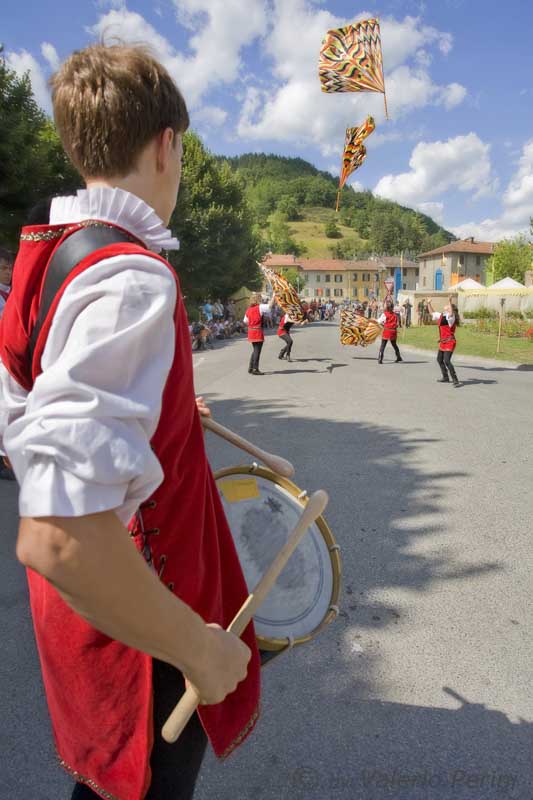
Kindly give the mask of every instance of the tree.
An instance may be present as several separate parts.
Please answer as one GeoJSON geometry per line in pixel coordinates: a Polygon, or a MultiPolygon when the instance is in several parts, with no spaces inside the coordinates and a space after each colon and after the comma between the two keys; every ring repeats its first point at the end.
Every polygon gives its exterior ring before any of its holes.
{"type": "Polygon", "coordinates": [[[329,220],[325,225],[325,235],[327,238],[338,239],[342,238],[342,234],[334,220],[329,220]]]}
{"type": "Polygon", "coordinates": [[[497,246],[493,254],[489,259],[487,263],[487,267],[492,276],[494,282],[506,277],[510,277],[523,283],[525,272],[531,268],[533,257],[532,248],[524,236],[518,236],[513,239],[501,241],[497,246]]]}
{"type": "Polygon", "coordinates": [[[37,201],[57,193],[67,193],[80,186],[82,181],[66,157],[53,124],[39,107],[33,96],[29,75],[20,77],[9,68],[0,51],[0,128],[2,132],[0,139],[0,242],[9,246],[16,244],[20,227],[24,224],[28,212],[37,201]]]}
{"type": "Polygon", "coordinates": [[[277,205],[277,211],[285,215],[288,221],[296,221],[301,219],[298,204],[294,198],[288,195],[283,195],[280,199],[277,205]]]}
{"type": "Polygon", "coordinates": [[[260,288],[261,280],[256,261],[260,261],[267,249],[260,241],[253,228],[253,216],[245,200],[243,185],[227,164],[221,164],[206,150],[198,137],[191,132],[184,135],[184,162],[181,187],[176,208],[171,219],[171,227],[181,241],[180,251],[171,255],[171,261],[177,270],[184,292],[192,302],[197,302],[209,295],[225,297],[244,285],[252,289],[260,288]]]}
{"type": "Polygon", "coordinates": [[[298,255],[302,252],[302,248],[298,245],[291,235],[290,229],[287,223],[287,216],[279,212],[275,212],[270,218],[266,235],[268,247],[272,252],[298,255]]]}

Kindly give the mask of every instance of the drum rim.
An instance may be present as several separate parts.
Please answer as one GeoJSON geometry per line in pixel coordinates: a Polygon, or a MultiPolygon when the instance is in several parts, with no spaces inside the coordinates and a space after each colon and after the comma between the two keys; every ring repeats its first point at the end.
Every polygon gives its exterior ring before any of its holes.
{"type": "MultiPolygon", "coordinates": [[[[304,636],[294,638],[289,644],[287,638],[264,637],[256,633],[257,642],[260,649],[271,651],[279,651],[306,643],[313,639],[336,618],[341,588],[342,564],[338,545],[328,524],[322,514],[315,521],[323,537],[327,547],[333,572],[331,597],[328,612],[322,621],[309,633],[304,636]]],[[[266,467],[255,464],[222,468],[214,472],[215,481],[228,476],[240,474],[253,475],[267,479],[280,486],[301,503],[303,509],[308,501],[308,496],[301,497],[303,490],[290,480],[275,473],[266,467]]]]}

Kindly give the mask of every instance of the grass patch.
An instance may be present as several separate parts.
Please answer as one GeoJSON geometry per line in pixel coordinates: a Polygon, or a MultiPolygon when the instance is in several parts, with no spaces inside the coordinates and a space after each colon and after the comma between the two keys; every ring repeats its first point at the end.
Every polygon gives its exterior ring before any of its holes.
{"type": "Polygon", "coordinates": [[[298,244],[304,245],[307,249],[305,256],[311,258],[333,258],[330,248],[347,239],[356,240],[363,248],[366,242],[359,237],[355,230],[340,223],[335,211],[324,208],[304,208],[302,212],[303,220],[288,222],[291,235],[298,244]],[[334,220],[343,238],[338,239],[332,239],[325,236],[324,227],[326,223],[334,220]]]}
{"type": "MultiPolygon", "coordinates": [[[[464,326],[457,329],[456,333],[457,343],[456,356],[468,355],[526,364],[533,364],[533,344],[524,338],[517,339],[502,336],[500,353],[496,354],[497,342],[497,336],[475,332],[464,326]]],[[[402,329],[399,334],[399,344],[405,343],[416,348],[438,350],[438,331],[436,326],[414,327],[407,330],[402,329]]]]}

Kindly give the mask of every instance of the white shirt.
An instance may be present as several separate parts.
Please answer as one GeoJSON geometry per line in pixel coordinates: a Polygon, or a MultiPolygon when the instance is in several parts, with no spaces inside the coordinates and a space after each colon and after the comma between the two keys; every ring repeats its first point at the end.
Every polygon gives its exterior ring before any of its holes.
{"type": "MultiPolygon", "coordinates": [[[[259,304],[259,308],[261,315],[265,315],[270,313],[271,309],[271,307],[269,304],[265,304],[261,303],[263,304],[259,304]]],[[[243,319],[244,324],[248,325],[248,317],[245,315],[243,319]]]]}
{"type": "MultiPolygon", "coordinates": [[[[0,318],[1,316],[5,306],[6,301],[2,295],[1,293],[0,296],[0,318]]],[[[10,286],[0,283],[0,290],[1,290],[7,294],[9,294],[10,290],[10,286]]]]}
{"type": "MultiPolygon", "coordinates": [[[[160,417],[162,394],[174,354],[175,338],[173,317],[176,301],[176,284],[168,268],[149,256],[120,256],[100,261],[97,270],[88,269],[70,283],[60,299],[42,357],[42,371],[29,394],[17,385],[0,361],[0,442],[11,461],[20,486],[19,511],[22,516],[77,516],[113,509],[126,524],[141,503],[148,498],[163,480],[162,469],[149,444],[160,417]]],[[[150,250],[176,249],[179,245],[153,210],[139,198],[120,189],[99,188],[79,191],[75,197],[53,199],[50,215],[50,224],[67,224],[95,218],[120,225],[143,241],[150,250]]]]}
{"type": "Polygon", "coordinates": [[[432,312],[432,321],[439,321],[441,316],[445,316],[447,323],[451,328],[455,322],[455,314],[447,314],[443,312],[432,312]]]}

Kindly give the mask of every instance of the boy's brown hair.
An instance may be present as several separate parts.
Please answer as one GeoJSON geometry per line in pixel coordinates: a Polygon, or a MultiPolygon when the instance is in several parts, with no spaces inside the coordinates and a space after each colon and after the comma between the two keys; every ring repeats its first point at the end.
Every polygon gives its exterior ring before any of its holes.
{"type": "Polygon", "coordinates": [[[83,177],[122,177],[134,170],[141,152],[148,143],[164,129],[172,128],[176,134],[185,132],[190,124],[185,102],[179,90],[165,68],[152,57],[146,48],[139,46],[98,44],[73,53],[51,79],[54,117],[62,143],[68,156],[83,177]]]}

